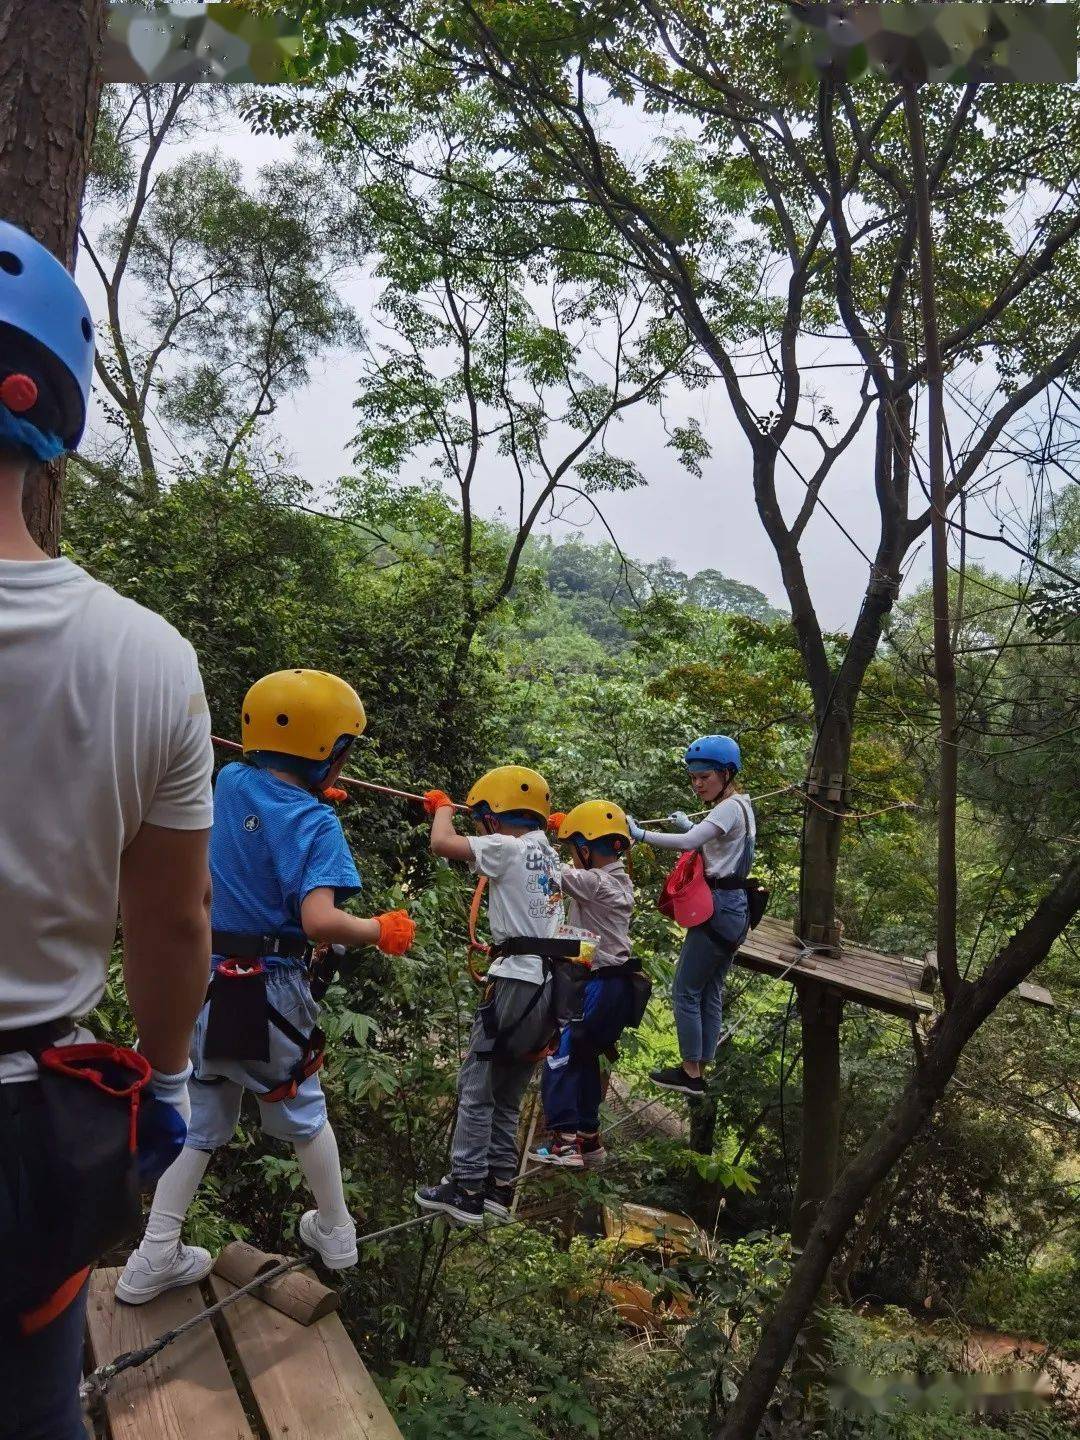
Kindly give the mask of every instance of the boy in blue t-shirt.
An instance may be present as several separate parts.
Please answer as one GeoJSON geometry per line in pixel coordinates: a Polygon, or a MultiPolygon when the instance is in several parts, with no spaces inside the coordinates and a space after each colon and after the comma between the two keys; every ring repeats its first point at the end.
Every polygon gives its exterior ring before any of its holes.
{"type": "Polygon", "coordinates": [[[323,672],[295,669],[266,676],[250,688],[243,705],[244,752],[250,763],[225,766],[217,779],[211,846],[213,951],[211,991],[196,1023],[192,1054],[191,1115],[184,1151],[158,1184],[142,1244],[130,1256],[115,1292],[126,1303],[142,1303],[170,1288],[199,1281],[214,1263],[207,1251],[180,1243],[182,1223],[214,1151],[234,1135],[245,1089],[257,1097],[263,1128],[274,1137],[291,1141],[317,1206],[300,1220],[300,1236],[333,1270],[356,1264],[356,1230],[345,1204],[337,1146],[318,1075],[323,1039],[308,973],[313,947],[376,945],[387,954],[405,953],[416,928],[403,910],[361,920],[340,909],[341,903],[360,889],[360,879],[339,820],[321,797],[336,778],[367,719],[361,701],[346,681],[323,672]]]}

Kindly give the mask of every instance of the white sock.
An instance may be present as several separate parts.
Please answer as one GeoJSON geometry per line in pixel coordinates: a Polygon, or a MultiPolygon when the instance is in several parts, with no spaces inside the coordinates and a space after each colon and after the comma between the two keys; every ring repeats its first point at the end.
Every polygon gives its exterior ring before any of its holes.
{"type": "Polygon", "coordinates": [[[211,1153],[185,1146],[180,1155],[158,1182],[140,1251],[154,1269],[162,1269],[171,1261],[179,1244],[182,1226],[188,1209],[211,1159],[211,1153]]]}
{"type": "Polygon", "coordinates": [[[337,1142],[331,1125],[328,1121],[319,1133],[311,1139],[293,1141],[294,1148],[303,1173],[317,1204],[319,1225],[324,1232],[353,1223],[346,1205],[337,1142]]]}

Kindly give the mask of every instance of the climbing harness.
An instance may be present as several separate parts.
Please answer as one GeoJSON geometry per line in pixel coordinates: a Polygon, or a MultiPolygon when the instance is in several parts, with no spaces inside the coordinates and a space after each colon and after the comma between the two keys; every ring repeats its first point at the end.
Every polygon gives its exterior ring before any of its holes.
{"type": "Polygon", "coordinates": [[[734,795],[743,817],[745,830],[744,847],[736,874],[715,879],[706,877],[710,888],[714,891],[724,891],[741,890],[747,897],[749,929],[755,929],[765,914],[771,892],[761,879],[749,873],[753,861],[755,845],[751,822],[752,817],[749,803],[742,795],[734,795]]]}
{"type": "MultiPolygon", "coordinates": [[[[302,937],[278,933],[259,934],[215,931],[212,936],[212,953],[226,957],[216,966],[206,997],[209,1008],[202,1055],[208,1060],[266,1063],[270,1057],[270,1026],[275,1027],[298,1051],[298,1059],[284,1078],[259,1095],[261,1102],[273,1104],[294,1098],[301,1084],[324,1065],[326,1040],[324,1031],[316,1025],[305,1035],[270,1003],[267,990],[268,971],[264,962],[267,957],[300,960],[310,969],[316,948],[302,937]]],[[[223,1076],[197,1076],[194,1083],[212,1085],[222,1082],[223,1076]]],[[[333,977],[322,975],[323,991],[333,977]]]]}
{"type": "Polygon", "coordinates": [[[477,1013],[484,1027],[486,1041],[477,1053],[479,1059],[540,1060],[553,1052],[561,1025],[572,1022],[580,1013],[584,997],[584,987],[593,975],[591,963],[597,937],[583,931],[554,937],[518,936],[487,944],[479,940],[477,930],[481,905],[488,878],[480,875],[474,890],[468,913],[469,938],[466,965],[470,978],[484,991],[477,1013]],[[490,980],[478,969],[477,956],[483,956],[494,962],[515,955],[539,956],[543,964],[544,978],[525,1010],[508,1026],[499,1026],[496,1013],[496,978],[490,980]],[[518,1053],[510,1040],[513,1035],[542,1002],[546,1007],[550,1033],[543,1046],[518,1053]]]}
{"type": "Polygon", "coordinates": [[[543,978],[523,1011],[508,1025],[500,1023],[498,1017],[498,978],[487,982],[477,1013],[484,1030],[484,1039],[474,1049],[479,1060],[538,1061],[555,1052],[562,1025],[577,1023],[583,1009],[585,987],[591,975],[591,956],[584,953],[588,942],[573,936],[546,938],[519,935],[488,946],[488,953],[493,961],[517,955],[539,956],[543,966],[543,978]],[[545,1034],[542,1043],[521,1049],[512,1039],[538,1007],[543,1007],[539,1022],[545,1034]]]}
{"type": "Polygon", "coordinates": [[[633,957],[619,965],[612,965],[593,970],[589,978],[590,982],[608,983],[620,980],[630,981],[631,991],[631,1010],[624,1029],[637,1029],[641,1024],[652,996],[653,986],[651,981],[644,971],[639,959],[633,957]]]}

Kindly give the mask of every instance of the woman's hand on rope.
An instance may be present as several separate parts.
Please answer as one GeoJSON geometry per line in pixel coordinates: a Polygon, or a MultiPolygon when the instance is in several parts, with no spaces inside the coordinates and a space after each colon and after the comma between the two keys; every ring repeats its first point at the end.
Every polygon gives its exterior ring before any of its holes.
{"type": "Polygon", "coordinates": [[[438,789],[430,789],[423,793],[423,804],[426,814],[432,818],[440,808],[454,808],[454,803],[449,795],[445,791],[438,789]]]}
{"type": "Polygon", "coordinates": [[[644,828],[632,816],[627,815],[627,823],[630,836],[634,842],[639,842],[644,839],[646,832],[644,828]]]}
{"type": "Polygon", "coordinates": [[[416,925],[405,910],[395,910],[373,917],[379,928],[379,936],[376,946],[384,953],[390,955],[403,955],[412,945],[415,937],[416,925]]]}
{"type": "Polygon", "coordinates": [[[667,824],[677,833],[688,833],[693,827],[693,822],[687,814],[687,813],[677,809],[666,817],[667,824]]]}

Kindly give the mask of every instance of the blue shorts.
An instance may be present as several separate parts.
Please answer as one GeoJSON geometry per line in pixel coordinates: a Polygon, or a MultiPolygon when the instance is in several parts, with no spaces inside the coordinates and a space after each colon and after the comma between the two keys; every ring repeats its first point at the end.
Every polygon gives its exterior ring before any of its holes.
{"type": "MultiPolygon", "coordinates": [[[[269,1028],[270,1060],[264,1063],[203,1059],[203,1051],[209,1005],[205,1004],[196,1020],[192,1048],[193,1077],[189,1087],[192,1114],[185,1143],[189,1147],[210,1152],[231,1141],[237,1126],[245,1090],[257,1098],[286,1080],[299,1058],[296,1047],[273,1024],[269,1028]]],[[[301,1082],[295,1097],[275,1103],[258,1102],[263,1130],[277,1138],[291,1141],[313,1139],[327,1123],[327,1108],[317,1072],[301,1082]]],[[[268,969],[267,994],[270,1005],[303,1034],[308,1034],[317,1022],[320,1008],[311,995],[305,970],[297,966],[272,966],[268,969]]]]}

